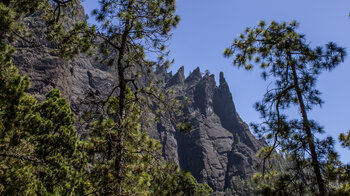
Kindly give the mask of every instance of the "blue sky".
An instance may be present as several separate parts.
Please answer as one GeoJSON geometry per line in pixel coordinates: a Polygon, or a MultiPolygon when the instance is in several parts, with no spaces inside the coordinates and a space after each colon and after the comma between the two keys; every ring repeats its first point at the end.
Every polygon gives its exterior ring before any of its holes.
{"type": "MultiPolygon", "coordinates": [[[[268,83],[263,81],[260,77],[260,69],[255,69],[249,72],[232,66],[231,60],[223,58],[222,51],[231,44],[232,40],[246,28],[256,26],[259,20],[264,20],[268,22],[274,20],[279,22],[297,20],[300,24],[298,32],[305,34],[311,46],[323,45],[331,41],[335,42],[346,49],[350,56],[350,19],[348,15],[350,11],[350,0],[344,0],[243,0],[177,0],[177,13],[181,16],[181,21],[177,29],[173,31],[174,36],[170,43],[170,58],[175,59],[175,64],[170,68],[174,72],[181,66],[185,66],[185,73],[187,74],[198,66],[203,71],[208,70],[218,78],[219,72],[223,72],[228,83],[238,112],[245,122],[260,122],[259,115],[253,108],[253,104],[261,99],[266,90],[268,83]]],[[[350,129],[350,57],[347,57],[345,61],[330,73],[323,73],[318,81],[317,88],[323,93],[322,97],[325,102],[321,108],[316,108],[309,113],[310,117],[319,122],[326,130],[325,136],[330,135],[337,138],[339,134],[350,129]]],[[[337,150],[340,154],[343,162],[350,162],[350,151],[342,148],[337,143],[337,150]]],[[[84,5],[88,13],[97,6],[97,1],[85,0],[84,5]]]]}

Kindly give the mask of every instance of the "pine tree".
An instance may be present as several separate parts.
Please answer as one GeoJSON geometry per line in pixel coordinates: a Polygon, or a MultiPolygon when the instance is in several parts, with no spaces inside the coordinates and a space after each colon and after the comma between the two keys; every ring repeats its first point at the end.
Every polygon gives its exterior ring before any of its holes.
{"type": "MultiPolygon", "coordinates": [[[[77,138],[76,132],[73,126],[74,122],[72,113],[66,101],[60,97],[59,90],[53,90],[47,94],[47,100],[42,103],[38,104],[35,98],[25,93],[30,84],[28,77],[19,76],[16,66],[12,64],[12,56],[16,51],[13,44],[19,39],[31,44],[30,37],[26,35],[28,30],[22,21],[23,17],[39,12],[43,13],[48,25],[60,26],[58,22],[49,24],[51,17],[55,16],[52,9],[56,2],[58,7],[61,1],[50,2],[46,0],[30,1],[17,0],[13,1],[0,1],[0,23],[1,27],[0,34],[0,175],[0,195],[14,195],[83,194],[90,188],[85,169],[86,160],[79,149],[81,143],[77,138]]],[[[61,31],[61,34],[57,34],[53,37],[60,38],[68,33],[61,31]]],[[[65,1],[69,3],[74,1],[65,1]]]]}
{"type": "Polygon", "coordinates": [[[207,195],[211,195],[212,190],[207,184],[203,184],[197,183],[196,179],[187,171],[180,170],[179,167],[169,163],[161,164],[153,168],[155,174],[151,182],[152,195],[193,195],[198,196],[207,195]]]}
{"type": "Polygon", "coordinates": [[[150,170],[156,160],[155,158],[160,146],[159,142],[152,139],[144,132],[140,131],[140,119],[141,112],[140,108],[134,100],[134,95],[128,87],[127,89],[125,111],[127,114],[122,123],[125,130],[123,144],[123,166],[120,171],[115,169],[119,157],[116,156],[118,152],[116,147],[118,144],[116,139],[120,131],[120,126],[118,118],[120,103],[118,97],[111,97],[106,104],[106,116],[96,120],[91,123],[89,145],[87,149],[90,156],[90,161],[92,165],[91,175],[97,194],[105,195],[114,194],[134,194],[139,193],[148,194],[151,179],[150,170]],[[118,178],[120,174],[117,172],[123,173],[123,180],[120,182],[118,178]]]}
{"type": "MultiPolygon", "coordinates": [[[[234,65],[250,70],[254,67],[251,63],[258,65],[263,69],[262,77],[266,80],[269,76],[274,78],[274,86],[267,91],[262,102],[256,104],[256,108],[260,113],[262,118],[265,119],[262,124],[253,126],[258,133],[262,134],[266,134],[267,139],[273,143],[271,147],[265,148],[262,153],[264,160],[270,156],[278,146],[283,152],[287,152],[294,162],[293,167],[294,167],[295,175],[305,183],[314,182],[318,188],[317,194],[324,195],[327,193],[325,182],[321,169],[327,158],[327,150],[332,149],[333,141],[330,137],[322,141],[316,138],[314,134],[323,132],[322,127],[318,125],[315,121],[310,120],[307,113],[313,106],[322,104],[320,93],[315,87],[317,76],[324,70],[330,71],[336,67],[344,58],[346,54],[343,48],[339,47],[333,43],[327,44],[325,48],[319,47],[312,49],[306,41],[305,36],[295,31],[298,26],[297,22],[285,23],[272,22],[269,26],[262,22],[256,28],[248,28],[239,38],[234,40],[232,45],[223,52],[225,56],[234,58],[234,65]],[[297,106],[300,112],[301,120],[288,120],[287,116],[282,113],[292,106],[297,106]],[[308,173],[312,170],[312,177],[307,181],[304,172],[308,173]]],[[[309,188],[313,192],[314,183],[305,188],[309,188]]]]}
{"type": "Polygon", "coordinates": [[[1,49],[0,66],[0,157],[0,194],[5,195],[21,194],[25,195],[70,194],[82,194],[89,189],[89,182],[85,177],[85,168],[86,160],[79,150],[80,143],[77,138],[76,132],[73,126],[74,122],[73,115],[65,99],[61,98],[58,90],[53,90],[48,93],[46,97],[47,100],[42,103],[38,104],[35,98],[24,92],[29,86],[29,81],[28,77],[23,77],[19,75],[17,69],[11,62],[11,55],[13,51],[10,46],[4,44],[1,49]]]}
{"type": "Polygon", "coordinates": [[[30,195],[34,195],[34,190],[36,183],[33,173],[34,169],[30,164],[25,163],[38,160],[28,155],[32,149],[28,141],[21,139],[27,137],[29,135],[16,127],[22,123],[21,119],[25,118],[27,113],[22,112],[21,105],[29,105],[29,109],[35,100],[34,99],[24,95],[24,89],[28,88],[29,82],[28,77],[22,77],[17,74],[17,69],[12,65],[11,58],[11,54],[14,49],[6,44],[2,44],[0,47],[0,100],[0,194],[13,194],[17,192],[30,195]]]}
{"type": "Polygon", "coordinates": [[[132,131],[127,125],[128,120],[132,114],[127,112],[127,102],[128,86],[131,86],[135,98],[139,100],[138,96],[142,93],[148,93],[150,97],[156,92],[150,88],[142,88],[137,84],[138,72],[141,70],[148,69],[155,64],[145,60],[145,52],[160,53],[165,49],[164,43],[170,38],[170,30],[177,25],[179,18],[175,13],[175,0],[129,0],[125,1],[117,0],[104,0],[100,2],[100,8],[93,11],[100,26],[100,33],[97,35],[105,41],[100,46],[100,53],[107,56],[101,61],[117,68],[118,82],[108,98],[105,102],[108,103],[114,92],[118,90],[118,110],[115,116],[115,122],[118,129],[111,141],[107,140],[107,161],[114,160],[112,169],[115,173],[115,182],[120,186],[116,194],[121,194],[125,190],[122,186],[126,176],[122,173],[126,168],[127,162],[125,159],[127,148],[128,137],[132,131]]]}
{"type": "Polygon", "coordinates": [[[26,123],[27,130],[34,130],[29,134],[34,137],[30,139],[33,144],[33,154],[40,162],[36,168],[36,172],[46,192],[62,195],[68,195],[72,194],[77,195],[85,194],[90,188],[90,184],[86,170],[87,158],[81,150],[85,142],[79,141],[74,126],[74,116],[65,98],[62,98],[59,90],[53,88],[46,96],[46,101],[35,106],[35,111],[37,114],[26,123]]]}

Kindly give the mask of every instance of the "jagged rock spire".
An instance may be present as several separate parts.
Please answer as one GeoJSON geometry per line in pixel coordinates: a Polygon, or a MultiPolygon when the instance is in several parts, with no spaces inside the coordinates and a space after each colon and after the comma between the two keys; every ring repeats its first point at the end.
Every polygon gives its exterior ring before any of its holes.
{"type": "Polygon", "coordinates": [[[200,73],[200,68],[198,67],[186,78],[185,83],[192,83],[197,82],[202,79],[201,72],[200,73]]]}
{"type": "Polygon", "coordinates": [[[169,87],[175,85],[180,85],[184,84],[185,79],[184,72],[184,66],[181,66],[180,68],[175,75],[171,78],[167,84],[166,88],[167,87],[169,87]]]}
{"type": "Polygon", "coordinates": [[[228,86],[225,77],[224,79],[224,75],[223,72],[220,72],[219,79],[219,83],[220,87],[223,86],[228,86]]]}

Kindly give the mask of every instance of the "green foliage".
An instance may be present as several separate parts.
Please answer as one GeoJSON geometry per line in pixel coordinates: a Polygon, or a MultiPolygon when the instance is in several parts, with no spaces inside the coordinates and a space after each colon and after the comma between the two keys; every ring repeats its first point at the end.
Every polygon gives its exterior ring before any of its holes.
{"type": "Polygon", "coordinates": [[[48,192],[61,195],[78,194],[84,194],[89,188],[89,181],[83,178],[87,177],[85,169],[86,159],[80,151],[79,148],[83,142],[79,141],[74,126],[74,118],[69,106],[64,98],[61,98],[60,92],[56,89],[49,92],[46,96],[46,101],[36,105],[35,110],[38,115],[34,116],[27,125],[29,130],[30,126],[34,132],[30,134],[36,137],[31,139],[34,144],[34,155],[41,162],[36,169],[43,185],[48,192]]]}
{"type": "Polygon", "coordinates": [[[183,123],[178,123],[177,127],[179,131],[184,132],[189,132],[193,130],[194,129],[192,125],[188,123],[185,123],[181,122],[183,123]]]}
{"type": "MultiPolygon", "coordinates": [[[[98,119],[91,123],[89,145],[88,151],[91,158],[92,166],[91,173],[93,177],[93,182],[97,192],[102,195],[115,193],[119,193],[120,187],[122,186],[121,194],[146,193],[150,183],[151,178],[149,171],[153,166],[152,162],[154,161],[157,150],[160,149],[160,144],[151,138],[145,133],[140,131],[140,119],[141,112],[139,106],[134,102],[128,101],[126,108],[127,117],[122,122],[122,128],[117,120],[119,108],[119,100],[115,97],[111,97],[106,104],[106,117],[98,119]],[[124,161],[119,166],[117,163],[118,161],[124,161]],[[121,132],[121,128],[128,131],[121,132]],[[122,177],[117,172],[121,171],[122,177]],[[122,153],[119,157],[116,153],[122,153]],[[123,179],[119,181],[120,176],[123,179]],[[119,141],[123,142],[122,146],[119,141]]],[[[126,100],[132,100],[134,97],[129,88],[126,100]]]]}
{"type": "Polygon", "coordinates": [[[15,0],[10,2],[4,1],[0,1],[0,26],[2,27],[0,30],[0,42],[4,43],[8,42],[12,43],[19,39],[30,45],[38,47],[40,44],[30,40],[33,36],[31,30],[23,20],[24,18],[29,17],[34,13],[39,14],[41,18],[45,20],[46,24],[46,33],[48,40],[52,42],[56,47],[52,50],[67,60],[82,52],[90,52],[93,47],[92,40],[95,36],[95,29],[92,27],[88,27],[85,21],[73,23],[70,28],[64,27],[64,23],[68,20],[67,13],[70,13],[70,17],[75,16],[74,7],[78,5],[76,0],[56,0],[52,1],[46,0],[38,0],[34,1],[30,0],[15,0]]]}
{"type": "Polygon", "coordinates": [[[76,132],[73,126],[73,115],[65,99],[61,98],[58,90],[53,90],[48,93],[44,102],[39,104],[34,98],[24,92],[29,86],[29,81],[28,77],[23,77],[19,75],[16,68],[11,61],[11,47],[7,45],[3,45],[1,49],[0,70],[0,152],[0,193],[3,195],[11,195],[20,193],[24,195],[71,194],[83,194],[89,187],[89,181],[84,179],[86,159],[83,158],[81,153],[78,149],[80,143],[77,138],[76,132]]]}
{"type": "Polygon", "coordinates": [[[165,48],[164,42],[166,42],[170,37],[169,33],[174,26],[175,28],[180,19],[178,15],[175,15],[175,0],[129,0],[125,1],[121,0],[104,0],[100,2],[100,8],[93,11],[93,13],[96,17],[96,20],[100,22],[102,28],[101,32],[106,41],[106,44],[112,46],[116,49],[123,50],[123,42],[127,41],[132,47],[132,55],[128,58],[137,57],[132,60],[141,60],[145,56],[144,51],[153,50],[163,51],[165,48]],[[114,47],[118,45],[118,41],[121,47],[114,47]]]}
{"type": "Polygon", "coordinates": [[[253,179],[248,178],[246,179],[242,179],[238,176],[236,176],[232,178],[233,180],[230,187],[225,190],[225,195],[248,195],[246,196],[254,195],[258,195],[258,192],[256,186],[252,180],[253,179]]]}
{"type": "MultiPolygon", "coordinates": [[[[175,28],[179,21],[179,16],[175,14],[175,0],[130,0],[125,1],[119,0],[105,0],[100,2],[100,7],[94,10],[93,14],[98,22],[97,26],[100,31],[96,36],[104,40],[99,46],[100,56],[95,58],[103,64],[110,66],[115,66],[117,69],[119,82],[114,89],[119,89],[119,101],[121,102],[120,113],[120,117],[123,118],[123,112],[126,89],[127,85],[131,87],[138,101],[144,105],[149,105],[158,106],[160,112],[166,110],[172,110],[179,105],[176,101],[169,102],[164,92],[161,92],[149,77],[152,70],[156,63],[151,61],[146,60],[146,55],[150,54],[159,56],[159,64],[168,65],[170,62],[164,60],[163,56],[168,54],[165,46],[167,42],[171,37],[170,31],[175,28]],[[139,84],[139,80],[143,80],[143,84],[149,82],[149,85],[143,86],[139,84]]],[[[147,107],[142,108],[147,110],[147,107]]]]}
{"type": "Polygon", "coordinates": [[[345,134],[343,133],[339,135],[339,140],[341,141],[341,145],[344,147],[350,148],[350,131],[347,132],[349,133],[345,134]]]}
{"type": "Polygon", "coordinates": [[[95,57],[103,64],[116,67],[118,75],[119,82],[111,93],[111,96],[117,88],[119,91],[120,110],[119,115],[122,120],[125,114],[124,107],[125,103],[126,87],[130,86],[135,95],[137,100],[144,105],[151,105],[153,104],[161,109],[156,111],[166,110],[170,110],[177,106],[177,103],[169,103],[165,98],[165,93],[160,91],[149,77],[153,67],[157,63],[146,60],[146,55],[151,53],[159,56],[159,63],[169,64],[169,62],[164,60],[163,55],[168,54],[165,50],[165,44],[171,37],[170,31],[175,28],[179,21],[179,16],[175,14],[175,0],[132,0],[128,1],[114,0],[104,0],[99,2],[101,7],[94,10],[93,14],[98,22],[97,25],[100,31],[96,36],[104,40],[99,46],[101,56],[95,57]],[[139,80],[143,80],[143,84],[149,82],[150,85],[142,86],[138,84],[139,80]]]}
{"type": "Polygon", "coordinates": [[[0,137],[0,191],[2,195],[12,195],[16,194],[31,195],[64,194],[62,195],[75,194],[84,194],[85,190],[89,189],[89,181],[85,179],[86,175],[85,168],[86,161],[78,149],[81,143],[77,138],[75,130],[73,126],[74,122],[72,113],[64,98],[61,98],[58,90],[54,90],[48,93],[44,102],[40,104],[31,96],[24,92],[29,86],[29,78],[20,76],[16,68],[12,63],[12,55],[15,51],[14,47],[10,45],[14,39],[22,39],[27,42],[25,36],[20,35],[26,30],[21,20],[24,16],[41,10],[45,10],[50,13],[47,9],[52,7],[47,1],[3,1],[0,4],[0,22],[2,27],[0,33],[0,137]]]}
{"type": "Polygon", "coordinates": [[[154,196],[155,195],[209,195],[212,193],[212,189],[206,184],[199,184],[195,179],[189,172],[185,171],[181,171],[178,167],[168,163],[166,164],[161,164],[154,168],[154,172],[155,174],[152,180],[151,184],[152,184],[151,188],[154,196]]]}
{"type": "Polygon", "coordinates": [[[22,24],[21,24],[19,19],[21,19],[24,15],[33,13],[41,9],[45,6],[45,0],[39,0],[35,1],[29,0],[14,0],[12,1],[1,1],[0,4],[0,27],[1,25],[0,34],[0,42],[2,43],[8,39],[12,40],[16,35],[17,37],[19,32],[20,33],[23,29],[22,24]],[[13,33],[16,32],[18,33],[13,33]]]}
{"type": "MultiPolygon", "coordinates": [[[[341,195],[345,195],[349,193],[350,191],[350,180],[349,182],[350,176],[350,164],[342,165],[336,158],[332,157],[331,158],[332,162],[329,162],[331,163],[327,165],[327,171],[336,182],[339,182],[340,186],[337,186],[338,184],[335,185],[333,190],[334,194],[341,195]],[[334,175],[334,174],[338,174],[339,175],[334,175]]],[[[343,133],[339,135],[339,139],[343,147],[346,148],[350,149],[350,132],[349,130],[347,134],[343,133]]]]}
{"type": "MultiPolygon", "coordinates": [[[[66,60],[69,60],[73,58],[77,55],[81,53],[87,53],[92,55],[92,49],[94,48],[93,41],[96,35],[96,30],[94,26],[90,27],[87,25],[86,21],[79,22],[75,22],[69,29],[65,27],[63,22],[55,21],[55,13],[48,12],[46,16],[47,20],[47,36],[48,40],[57,45],[57,52],[60,56],[66,60]]],[[[74,7],[74,4],[70,6],[70,7],[74,7]]]]}
{"type": "MultiPolygon", "coordinates": [[[[73,115],[64,99],[60,98],[59,90],[54,90],[48,93],[46,102],[38,104],[36,100],[24,91],[29,88],[29,78],[20,76],[16,68],[12,63],[12,55],[15,51],[14,47],[10,45],[17,39],[21,39],[26,42],[30,43],[32,42],[27,40],[28,36],[21,34],[26,34],[27,29],[22,21],[22,18],[37,12],[46,13],[45,20],[50,21],[49,15],[52,13],[52,5],[50,1],[42,0],[34,1],[23,0],[13,1],[0,1],[0,22],[1,26],[0,35],[0,152],[0,191],[2,195],[8,195],[21,194],[25,195],[72,194],[84,194],[85,190],[89,189],[89,181],[84,179],[86,159],[83,158],[81,153],[78,149],[81,142],[77,140],[76,132],[73,126],[74,122],[73,115]]],[[[58,4],[63,1],[53,1],[58,4]]],[[[66,1],[67,4],[72,1],[66,1]]]]}
{"type": "Polygon", "coordinates": [[[327,44],[325,48],[319,47],[312,49],[306,41],[305,36],[296,32],[298,25],[295,21],[290,23],[281,23],[273,22],[268,25],[262,21],[256,28],[248,28],[232,43],[231,47],[224,50],[224,56],[229,57],[234,56],[233,64],[251,71],[257,65],[263,70],[262,75],[264,80],[273,77],[274,85],[270,86],[261,102],[257,103],[255,107],[260,113],[264,123],[258,125],[251,124],[255,131],[261,137],[265,137],[272,146],[263,149],[259,154],[263,159],[263,169],[262,178],[266,177],[265,167],[266,161],[277,147],[292,162],[286,170],[270,176],[269,182],[274,181],[274,186],[264,186],[260,188],[268,194],[286,194],[298,190],[306,191],[311,194],[317,192],[316,185],[318,189],[318,194],[322,195],[326,194],[325,182],[329,183],[329,179],[323,181],[328,173],[320,171],[329,163],[331,155],[336,159],[337,155],[333,149],[334,142],[332,138],[327,138],[322,140],[315,138],[315,134],[324,133],[323,128],[314,121],[308,119],[307,112],[315,106],[323,103],[320,97],[320,93],[315,87],[317,77],[323,70],[330,71],[343,61],[346,54],[344,49],[333,43],[327,44]],[[301,120],[295,119],[290,120],[287,116],[288,109],[295,106],[299,109],[301,120]]]}
{"type": "Polygon", "coordinates": [[[31,160],[31,157],[29,157],[18,155],[18,153],[30,153],[32,149],[28,141],[22,140],[22,138],[27,137],[28,133],[16,128],[23,123],[22,119],[28,116],[22,112],[23,105],[29,105],[29,109],[35,100],[27,96],[25,96],[24,91],[29,85],[29,81],[27,77],[22,77],[17,74],[17,68],[12,65],[11,58],[11,54],[13,50],[10,46],[3,44],[1,45],[0,70],[0,156],[0,193],[3,194],[7,193],[9,194],[19,192],[30,195],[34,195],[35,182],[33,179],[34,167],[29,164],[24,163],[21,159],[27,159],[31,160]],[[7,156],[11,154],[14,158],[7,156]],[[22,104],[24,103],[30,103],[28,104],[22,104]]]}

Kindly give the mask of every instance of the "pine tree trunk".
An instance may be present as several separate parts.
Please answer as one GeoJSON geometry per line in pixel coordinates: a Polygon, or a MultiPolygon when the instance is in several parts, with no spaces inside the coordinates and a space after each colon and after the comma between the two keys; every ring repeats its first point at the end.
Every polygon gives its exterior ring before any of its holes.
{"type": "Polygon", "coordinates": [[[122,165],[123,153],[124,144],[123,144],[125,132],[126,130],[121,126],[124,122],[126,113],[125,109],[126,103],[126,94],[127,82],[125,78],[125,69],[126,65],[124,65],[123,59],[125,55],[125,52],[129,34],[129,22],[127,19],[122,39],[121,44],[119,48],[119,51],[117,63],[118,72],[119,90],[120,88],[119,96],[119,100],[118,123],[119,127],[118,134],[116,142],[117,143],[116,150],[115,168],[117,175],[117,181],[119,188],[117,195],[122,195],[122,189],[121,184],[123,180],[122,171],[122,165]]]}
{"type": "Polygon", "coordinates": [[[124,136],[125,132],[124,127],[120,126],[122,125],[124,120],[125,120],[125,115],[126,89],[126,84],[124,72],[124,67],[122,61],[122,59],[124,55],[124,49],[125,48],[121,47],[122,49],[119,54],[118,61],[118,76],[120,92],[119,93],[119,101],[118,122],[119,128],[116,142],[117,146],[116,147],[115,168],[117,175],[117,181],[119,188],[117,195],[121,195],[122,193],[122,189],[121,184],[123,180],[122,177],[122,168],[121,170],[122,164],[123,152],[124,144],[123,146],[124,136]]]}
{"type": "MultiPolygon", "coordinates": [[[[316,176],[317,183],[319,191],[319,195],[324,196],[325,194],[324,182],[323,181],[320,169],[320,164],[318,160],[314,142],[313,135],[312,135],[306,111],[305,106],[300,88],[299,89],[299,84],[297,75],[296,70],[294,65],[291,65],[295,89],[297,96],[301,113],[302,114],[304,130],[305,131],[307,135],[308,143],[310,149],[312,160],[312,164],[314,172],[316,176]]],[[[290,55],[289,58],[291,59],[290,55]]]]}

